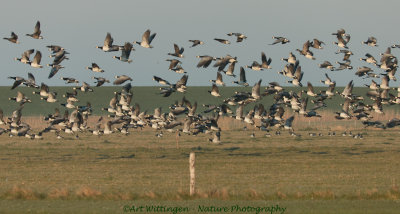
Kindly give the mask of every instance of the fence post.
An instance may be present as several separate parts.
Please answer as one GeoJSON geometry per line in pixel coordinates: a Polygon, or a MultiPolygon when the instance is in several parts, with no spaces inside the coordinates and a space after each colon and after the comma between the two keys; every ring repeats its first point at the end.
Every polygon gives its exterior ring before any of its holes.
{"type": "Polygon", "coordinates": [[[191,151],[189,159],[190,171],[190,196],[193,196],[195,193],[195,154],[196,153],[192,152],[191,151]]]}

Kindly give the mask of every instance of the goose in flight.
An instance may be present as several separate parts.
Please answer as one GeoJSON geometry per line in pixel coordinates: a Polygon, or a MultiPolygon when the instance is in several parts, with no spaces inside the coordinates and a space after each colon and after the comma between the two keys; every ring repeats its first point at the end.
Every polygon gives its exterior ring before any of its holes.
{"type": "Polygon", "coordinates": [[[105,71],[99,67],[96,63],[92,63],[92,66],[91,67],[87,67],[85,68],[94,72],[98,72],[102,73],[105,71]]]}
{"type": "Polygon", "coordinates": [[[42,35],[41,37],[40,23],[38,20],[35,26],[34,31],[32,34],[26,34],[26,36],[29,36],[35,39],[43,39],[42,35]]]}
{"type": "Polygon", "coordinates": [[[146,30],[142,36],[142,40],[141,42],[135,41],[132,43],[137,44],[138,44],[143,47],[146,48],[152,48],[154,47],[150,45],[154,38],[155,38],[156,34],[157,33],[154,33],[150,35],[150,31],[151,32],[148,28],[148,30],[146,30]]]}
{"type": "Polygon", "coordinates": [[[16,44],[19,44],[18,38],[17,34],[16,34],[13,32],[11,32],[11,36],[8,38],[6,37],[2,38],[16,44]]]}
{"type": "Polygon", "coordinates": [[[232,83],[244,86],[249,86],[249,84],[247,83],[245,71],[243,67],[240,67],[240,72],[239,81],[233,81],[232,83]]]}
{"type": "Polygon", "coordinates": [[[372,47],[376,47],[378,46],[377,43],[377,39],[375,37],[371,36],[372,37],[368,37],[367,41],[363,41],[362,44],[365,44],[372,47]]]}
{"type": "Polygon", "coordinates": [[[94,82],[96,83],[96,87],[99,87],[106,83],[110,83],[110,82],[109,80],[102,77],[91,77],[97,81],[98,82],[94,82]]]}
{"type": "Polygon", "coordinates": [[[276,40],[271,44],[269,45],[274,45],[279,43],[284,44],[288,43],[291,41],[287,39],[288,38],[278,36],[274,36],[271,38],[276,40]]]}
{"type": "Polygon", "coordinates": [[[222,74],[219,72],[217,72],[217,75],[216,80],[210,80],[210,82],[217,84],[215,85],[225,86],[225,83],[223,81],[222,74]]]}
{"type": "Polygon", "coordinates": [[[174,56],[179,58],[183,58],[184,57],[183,52],[184,52],[184,48],[182,47],[183,48],[178,48],[180,47],[176,44],[174,44],[174,53],[168,53],[168,55],[174,56]]]}
{"type": "Polygon", "coordinates": [[[49,74],[48,79],[52,78],[60,69],[65,68],[66,67],[56,64],[58,65],[53,65],[49,74]]]}
{"type": "Polygon", "coordinates": [[[40,64],[42,56],[41,52],[40,51],[36,51],[36,53],[33,59],[30,63],[30,66],[36,68],[41,68],[44,66],[40,65],[40,64]]]}
{"type": "Polygon", "coordinates": [[[131,63],[132,61],[132,59],[129,59],[129,57],[132,49],[133,50],[134,50],[132,44],[128,42],[126,42],[124,46],[121,50],[121,56],[113,56],[113,58],[117,59],[123,62],[126,62],[131,63]]]}
{"type": "Polygon", "coordinates": [[[30,62],[30,58],[29,60],[31,54],[34,53],[34,49],[31,49],[27,50],[24,52],[23,53],[21,56],[21,58],[13,58],[17,61],[19,61],[25,64],[30,64],[31,60],[30,62]]]}
{"type": "Polygon", "coordinates": [[[121,47],[117,45],[113,45],[113,38],[112,38],[110,33],[107,33],[106,37],[104,41],[104,45],[102,46],[97,46],[95,47],[104,51],[105,52],[109,52],[118,51],[123,47],[121,47]]]}
{"type": "Polygon", "coordinates": [[[213,39],[223,44],[230,44],[230,41],[228,40],[217,38],[215,38],[213,39]]]}
{"type": "Polygon", "coordinates": [[[188,41],[193,43],[192,46],[189,47],[194,47],[198,45],[202,45],[205,43],[203,41],[197,40],[190,40],[188,41]]]}
{"type": "Polygon", "coordinates": [[[119,76],[115,76],[116,80],[112,83],[115,85],[120,85],[124,83],[129,80],[132,81],[132,78],[126,75],[121,75],[119,76]]]}
{"type": "Polygon", "coordinates": [[[197,68],[204,67],[202,68],[206,68],[210,65],[213,60],[216,60],[216,58],[211,56],[205,55],[201,55],[203,56],[197,56],[195,57],[200,58],[200,60],[198,64],[197,63],[197,68]]]}
{"type": "Polygon", "coordinates": [[[247,39],[247,36],[243,35],[245,34],[239,33],[231,33],[233,32],[229,33],[226,35],[231,36],[236,36],[237,40],[236,41],[237,43],[241,42],[245,39],[247,39]]]}
{"type": "Polygon", "coordinates": [[[219,97],[221,96],[219,92],[219,91],[218,87],[214,84],[212,86],[212,90],[210,91],[208,91],[212,96],[219,97]]]}

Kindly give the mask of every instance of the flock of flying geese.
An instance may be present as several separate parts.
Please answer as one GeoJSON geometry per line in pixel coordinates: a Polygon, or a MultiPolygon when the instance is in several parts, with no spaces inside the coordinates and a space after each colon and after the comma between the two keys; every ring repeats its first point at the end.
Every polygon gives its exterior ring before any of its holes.
{"type": "MultiPolygon", "coordinates": [[[[209,141],[215,143],[220,143],[221,130],[217,123],[221,116],[229,116],[266,132],[265,136],[270,136],[269,131],[274,127],[278,128],[275,134],[279,136],[281,128],[289,131],[290,135],[299,136],[292,126],[295,117],[322,117],[316,110],[326,107],[325,100],[330,99],[335,96],[340,96],[344,98],[341,112],[335,112],[337,120],[347,120],[353,118],[361,120],[365,127],[372,126],[380,128],[390,128],[400,125],[400,120],[395,118],[386,123],[372,120],[371,112],[383,114],[383,105],[389,105],[400,104],[400,86],[396,96],[390,93],[389,81],[396,81],[395,73],[398,66],[397,57],[391,54],[391,48],[400,48],[400,45],[393,45],[380,55],[380,61],[376,60],[372,55],[367,53],[361,60],[384,71],[380,74],[374,73],[372,68],[367,66],[359,67],[354,75],[364,78],[381,78],[380,85],[372,79],[370,85],[365,85],[371,90],[365,95],[374,101],[372,105],[365,104],[363,96],[354,94],[352,90],[354,85],[352,79],[342,91],[335,91],[336,82],[325,73],[326,79],[320,81],[327,86],[326,90],[316,92],[311,83],[307,81],[307,90],[297,92],[287,91],[276,82],[270,82],[263,92],[261,89],[261,79],[255,83],[250,92],[237,92],[217,105],[202,104],[206,109],[201,114],[197,113],[197,102],[192,103],[183,96],[182,100],[176,102],[169,107],[169,113],[163,113],[161,107],[154,109],[154,114],[149,114],[145,111],[141,111],[139,104],[130,105],[133,97],[131,82],[132,78],[126,75],[115,76],[114,85],[122,85],[121,90],[114,93],[108,107],[101,109],[109,113],[107,119],[100,117],[94,127],[88,127],[88,119],[92,112],[90,102],[83,106],[75,105],[78,100],[78,91],[86,93],[93,92],[93,88],[85,82],[62,95],[67,101],[60,105],[66,108],[63,114],[57,107],[54,113],[50,114],[43,119],[49,123],[46,128],[37,132],[31,129],[30,125],[21,121],[22,111],[25,104],[32,101],[22,93],[18,91],[16,96],[9,99],[20,103],[19,107],[12,113],[11,117],[5,118],[0,108],[0,125],[5,125],[0,130],[0,134],[9,133],[9,136],[24,136],[32,139],[41,138],[43,133],[50,132],[55,132],[58,138],[63,138],[59,133],[76,134],[85,131],[90,132],[94,135],[105,135],[118,132],[128,134],[130,129],[135,129],[148,126],[160,131],[155,136],[162,137],[162,130],[193,135],[203,133],[212,133],[213,137],[209,141]],[[266,108],[260,101],[265,96],[274,96],[274,102],[266,108]],[[257,102],[255,106],[246,113],[244,111],[246,104],[257,102]],[[285,119],[284,115],[290,108],[294,113],[285,119]],[[314,106],[308,108],[309,100],[314,106]]],[[[213,67],[217,68],[217,75],[215,80],[210,80],[211,85],[210,96],[220,97],[219,88],[225,86],[223,75],[230,76],[236,78],[234,72],[238,59],[229,55],[222,57],[215,57],[207,55],[199,55],[198,68],[206,68],[214,62],[213,67]]],[[[169,70],[183,75],[175,84],[155,75],[153,80],[164,86],[160,88],[160,96],[167,97],[176,92],[185,93],[187,89],[188,74],[182,67],[182,63],[179,59],[184,57],[184,48],[174,44],[174,51],[169,54],[169,70]]],[[[103,52],[119,52],[122,54],[112,57],[122,62],[132,63],[130,56],[135,44],[145,48],[154,48],[151,44],[157,34],[147,30],[143,35],[141,41],[127,42],[123,45],[114,45],[111,34],[107,33],[103,46],[96,46],[103,52]]],[[[343,62],[336,62],[339,66],[335,67],[329,61],[325,61],[317,66],[333,71],[352,69],[350,58],[353,54],[349,49],[350,34],[346,34],[345,29],[341,29],[332,34],[338,40],[333,43],[340,48],[335,54],[343,54],[343,62]]],[[[57,93],[50,90],[48,85],[44,83],[38,86],[32,73],[28,73],[28,78],[16,76],[8,78],[15,80],[11,89],[15,89],[21,85],[33,88],[33,94],[39,95],[42,100],[51,103],[58,102],[57,93]]],[[[289,78],[287,82],[295,86],[302,87],[304,73],[296,56],[291,51],[288,57],[280,60],[288,62],[279,73],[289,78]]],[[[240,67],[238,79],[232,83],[246,87],[250,85],[247,81],[245,68],[257,71],[271,69],[271,59],[262,51],[261,56],[261,62],[255,61],[249,65],[240,67]]],[[[50,68],[49,79],[53,78],[63,67],[60,63],[68,59],[69,52],[59,45],[49,45],[50,57],[54,58],[52,64],[47,64],[50,68]]],[[[29,49],[22,53],[22,57],[14,59],[35,68],[44,68],[41,64],[42,54],[39,50],[29,49]],[[35,56],[31,59],[33,52],[35,56]]],[[[322,49],[327,44],[317,39],[304,42],[302,49],[295,50],[301,55],[308,59],[315,60],[312,49],[322,49]]],[[[39,20],[32,34],[25,34],[34,39],[42,39],[39,20]]],[[[283,45],[290,42],[287,38],[274,36],[271,45],[283,45]]],[[[247,38],[243,33],[228,33],[227,36],[236,37],[236,42],[244,42],[247,38]]],[[[101,77],[94,77],[96,88],[111,81],[101,77]]],[[[99,65],[93,63],[87,69],[97,73],[105,72],[99,65]]],[[[371,37],[362,43],[373,47],[377,46],[377,38],[371,37]]],[[[19,37],[12,31],[11,36],[3,39],[19,44],[19,37]]],[[[78,85],[80,80],[70,77],[60,77],[68,84],[73,83],[78,85]]],[[[215,38],[214,40],[225,45],[232,44],[228,39],[215,38]]],[[[193,47],[205,44],[199,40],[189,40],[193,47]]],[[[350,134],[355,138],[363,136],[350,134]]],[[[328,135],[335,136],[334,132],[328,135]]],[[[255,137],[254,132],[250,137],[255,137]]],[[[315,136],[314,132],[309,136],[315,136]]]]}

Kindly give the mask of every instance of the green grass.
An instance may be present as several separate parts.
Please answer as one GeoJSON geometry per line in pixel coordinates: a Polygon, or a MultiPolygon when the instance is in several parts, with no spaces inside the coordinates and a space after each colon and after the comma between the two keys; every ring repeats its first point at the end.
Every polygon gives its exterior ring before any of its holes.
{"type": "MultiPolygon", "coordinates": [[[[181,136],[177,147],[174,133],[166,133],[163,138],[154,137],[154,131],[146,130],[139,133],[135,130],[128,136],[116,134],[99,138],[84,133],[80,133],[80,139],[75,141],[73,137],[57,140],[51,133],[44,136],[45,140],[27,140],[23,138],[10,138],[4,135],[0,136],[0,201],[1,213],[19,213],[23,212],[42,213],[123,213],[122,207],[127,204],[149,205],[154,204],[187,206],[195,208],[199,205],[208,205],[229,206],[239,203],[245,205],[256,205],[277,204],[287,207],[288,213],[398,213],[400,193],[398,182],[400,178],[400,169],[397,165],[400,149],[400,143],[388,139],[398,139],[400,135],[398,128],[384,131],[369,130],[363,140],[340,136],[332,137],[325,136],[321,137],[309,137],[306,131],[299,131],[301,138],[294,138],[283,132],[281,136],[262,137],[264,133],[256,131],[256,139],[249,140],[250,131],[223,131],[221,138],[223,145],[215,145],[207,143],[209,135],[190,136],[181,136]],[[188,196],[189,182],[188,155],[191,151],[196,152],[196,186],[197,194],[193,197],[188,196]]],[[[353,132],[365,132],[365,130],[353,130],[353,132]]]]}
{"type": "MultiPolygon", "coordinates": [[[[133,87],[132,91],[134,95],[131,104],[139,103],[142,111],[147,111],[152,114],[154,109],[161,106],[164,112],[168,112],[168,106],[179,100],[184,96],[193,103],[196,101],[198,102],[198,111],[204,110],[203,104],[221,104],[222,100],[234,95],[234,91],[242,91],[251,92],[251,87],[220,87],[221,97],[217,98],[212,96],[207,92],[212,87],[189,87],[185,94],[177,92],[166,98],[160,95],[159,87],[133,87]]],[[[0,100],[4,100],[0,105],[6,115],[10,115],[18,106],[19,104],[13,101],[9,101],[8,98],[16,96],[18,90],[22,92],[33,101],[27,104],[23,111],[24,116],[41,115],[46,115],[53,112],[56,107],[64,109],[59,103],[65,103],[65,99],[61,96],[67,91],[71,92],[73,86],[69,87],[50,87],[50,90],[58,93],[58,103],[47,103],[40,99],[40,95],[32,95],[34,89],[25,87],[19,87],[13,90],[8,87],[2,86],[0,89],[0,100]]],[[[108,107],[109,100],[114,96],[113,91],[120,91],[122,87],[93,87],[95,92],[78,92],[79,105],[86,105],[87,102],[91,102],[95,115],[103,115],[108,112],[101,111],[101,107],[108,107]]],[[[328,101],[327,99],[328,110],[332,111],[336,111],[341,109],[340,103],[345,102],[340,96],[336,96],[328,101]]],[[[268,108],[273,102],[273,95],[269,95],[257,103],[262,103],[268,108]]],[[[365,95],[368,89],[364,88],[354,88],[353,93],[360,95],[365,95]]],[[[287,87],[285,90],[290,91],[306,90],[306,87],[300,88],[287,87]]],[[[393,109],[397,114],[399,109],[394,106],[385,106],[384,109],[387,110],[393,109]]],[[[325,88],[319,87],[315,87],[315,91],[325,90],[325,88]]],[[[247,106],[247,109],[252,108],[255,102],[247,106]]],[[[371,103],[370,99],[366,97],[365,103],[371,103]]],[[[341,92],[344,87],[338,87],[337,90],[341,92]]],[[[392,94],[398,94],[393,89],[392,94]]],[[[265,87],[261,87],[262,92],[265,87]]],[[[314,105],[309,104],[310,108],[314,105]]]]}

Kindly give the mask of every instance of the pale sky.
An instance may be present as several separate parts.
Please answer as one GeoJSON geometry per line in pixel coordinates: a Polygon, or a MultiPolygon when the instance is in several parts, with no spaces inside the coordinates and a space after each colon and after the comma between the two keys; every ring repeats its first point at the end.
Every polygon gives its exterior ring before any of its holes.
{"type": "MultiPolygon", "coordinates": [[[[0,9],[1,31],[2,37],[9,37],[12,30],[19,36],[20,44],[13,44],[5,40],[1,40],[0,61],[2,75],[0,85],[11,85],[12,81],[6,76],[19,76],[27,78],[27,72],[33,72],[38,83],[43,82],[49,85],[65,85],[60,76],[73,77],[93,85],[92,76],[104,76],[112,81],[115,75],[127,75],[133,78],[132,85],[143,86],[160,86],[152,80],[153,74],[173,83],[183,75],[168,70],[169,63],[164,60],[174,58],[166,54],[172,52],[174,43],[185,48],[182,66],[189,74],[188,86],[210,86],[209,80],[216,77],[216,68],[195,68],[198,61],[195,55],[209,55],[219,57],[228,54],[238,57],[235,73],[239,75],[239,67],[249,65],[254,61],[261,61],[260,56],[262,51],[272,58],[272,70],[254,71],[246,68],[248,81],[251,86],[261,78],[264,85],[274,80],[285,86],[288,79],[276,73],[286,65],[280,59],[288,56],[289,52],[295,53],[304,72],[303,85],[309,81],[315,85],[322,85],[318,81],[323,79],[326,71],[338,86],[343,86],[353,79],[358,86],[369,83],[371,79],[363,80],[354,75],[358,67],[366,65],[373,68],[376,74],[384,72],[358,59],[369,53],[379,60],[379,54],[385,51],[388,46],[400,43],[400,34],[398,16],[399,1],[347,1],[343,0],[329,1],[310,0],[306,1],[251,1],[223,0],[191,1],[187,0],[157,1],[106,1],[102,0],[90,1],[60,1],[44,0],[19,2],[4,0],[0,9]],[[47,79],[50,68],[37,69],[13,60],[26,50],[34,48],[41,51],[43,55],[42,64],[52,63],[45,45],[62,45],[70,54],[70,60],[60,63],[67,68],[61,70],[51,80],[47,79]],[[112,58],[118,52],[106,53],[94,47],[98,45],[102,46],[106,33],[110,32],[114,39],[114,43],[120,45],[140,39],[146,28],[157,34],[152,44],[154,49],[146,49],[134,44],[135,51],[131,53],[132,64],[124,63],[112,58]],[[339,28],[343,28],[352,36],[348,46],[354,53],[351,59],[354,70],[332,71],[321,69],[316,66],[326,60],[332,63],[342,60],[343,55],[334,54],[339,48],[332,44],[337,38],[330,33],[336,32],[339,28]],[[327,43],[323,50],[312,49],[317,60],[307,59],[294,50],[301,49],[304,41],[317,38],[327,43]],[[41,22],[43,40],[36,40],[26,36],[25,33],[32,33],[37,19],[41,22]],[[273,42],[272,36],[285,36],[292,42],[284,45],[267,45],[273,42]],[[225,35],[230,32],[240,32],[249,37],[241,43],[236,43],[234,38],[225,35]],[[94,61],[106,71],[100,74],[84,69],[94,61]],[[371,35],[378,39],[378,47],[371,47],[362,44],[371,35]],[[204,45],[191,48],[188,39],[198,39],[204,41],[204,45]],[[216,37],[230,40],[232,44],[224,45],[212,40],[216,37]]],[[[235,78],[224,76],[224,81],[230,85],[235,78]]],[[[396,56],[400,53],[400,49],[392,49],[392,53],[396,56]]],[[[390,86],[397,87],[398,83],[390,81],[390,86]]]]}

